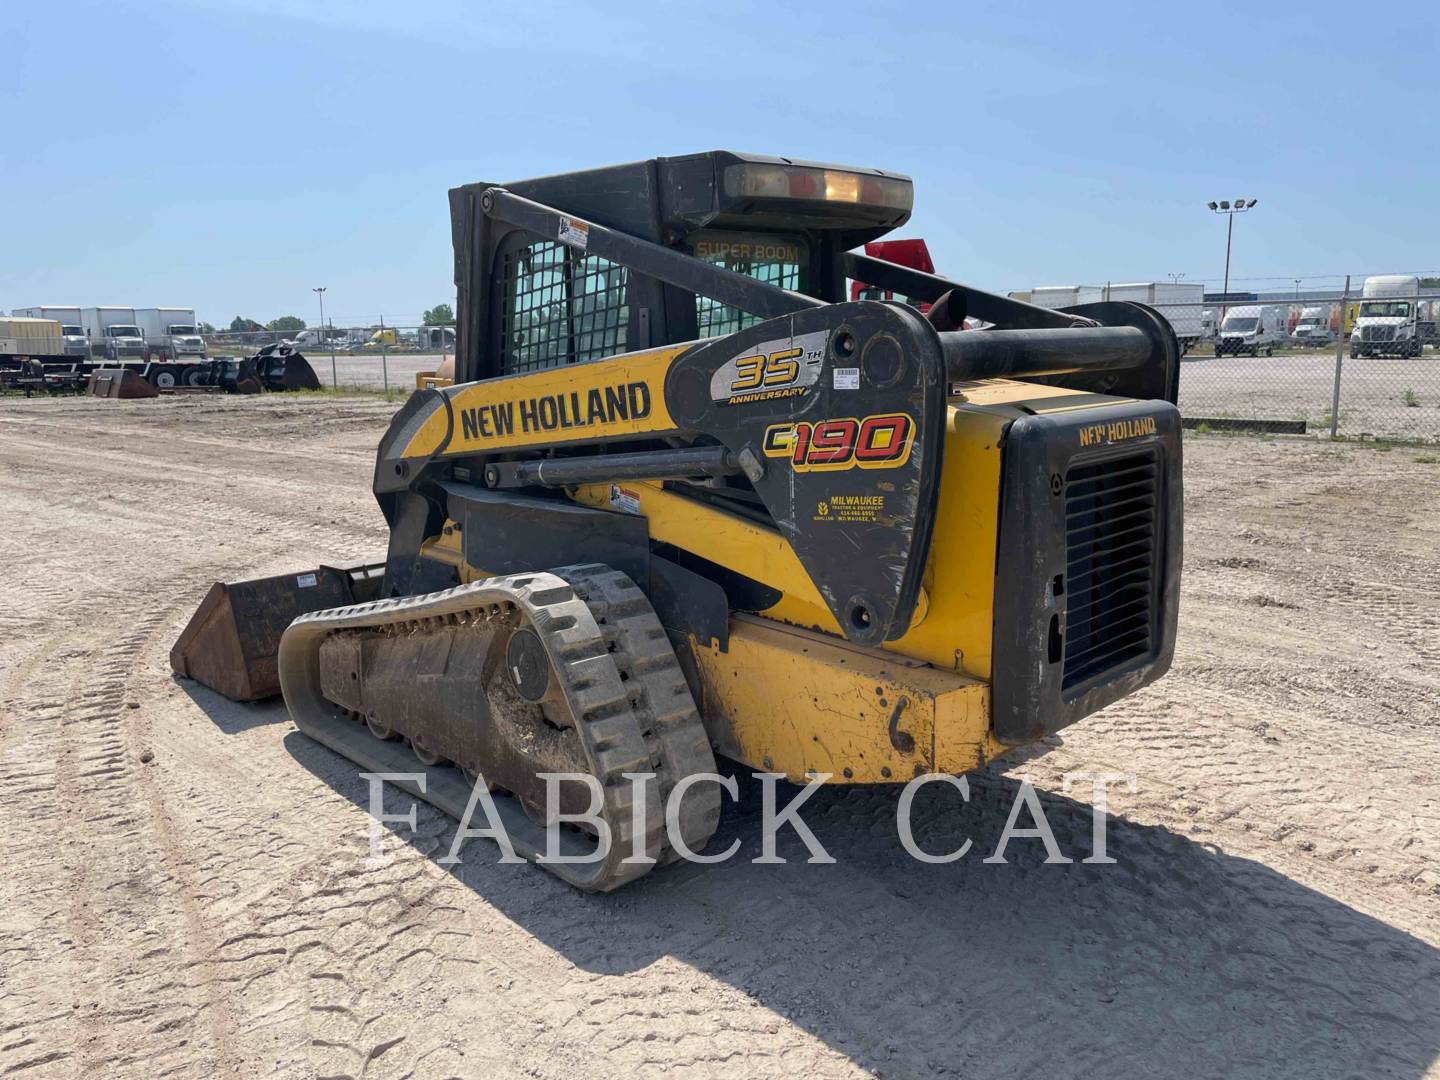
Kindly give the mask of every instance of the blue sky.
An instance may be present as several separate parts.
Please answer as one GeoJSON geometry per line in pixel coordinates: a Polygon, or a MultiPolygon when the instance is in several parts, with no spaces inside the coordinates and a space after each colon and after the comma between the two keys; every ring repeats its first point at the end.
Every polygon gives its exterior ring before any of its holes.
{"type": "Polygon", "coordinates": [[[889,168],[915,177],[917,212],[900,235],[925,236],[943,273],[985,288],[1153,279],[1176,273],[1218,284],[1224,261],[1224,222],[1204,208],[1210,198],[1257,196],[1259,206],[1237,222],[1232,278],[1247,287],[1332,284],[1342,274],[1440,271],[1440,144],[1433,80],[1440,49],[1440,4],[1400,1],[1368,11],[1353,5],[1034,4],[732,3],[346,3],[335,0],[204,0],[194,3],[17,3],[6,12],[7,53],[19,61],[0,84],[0,190],[6,257],[0,261],[0,310],[35,303],[193,305],[210,322],[293,313],[315,321],[313,285],[326,285],[327,313],[337,322],[414,321],[424,308],[453,296],[446,189],[464,181],[510,179],[664,154],[726,148],[889,168]]]}

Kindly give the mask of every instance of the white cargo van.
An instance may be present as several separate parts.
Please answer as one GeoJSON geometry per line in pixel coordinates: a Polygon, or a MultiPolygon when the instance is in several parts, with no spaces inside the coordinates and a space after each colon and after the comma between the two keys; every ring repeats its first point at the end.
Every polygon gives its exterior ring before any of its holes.
{"type": "Polygon", "coordinates": [[[1282,341],[1284,330],[1278,310],[1273,306],[1246,305],[1229,308],[1225,313],[1215,347],[1217,355],[1247,353],[1253,357],[1263,354],[1267,356],[1273,355],[1274,347],[1282,341]]]}

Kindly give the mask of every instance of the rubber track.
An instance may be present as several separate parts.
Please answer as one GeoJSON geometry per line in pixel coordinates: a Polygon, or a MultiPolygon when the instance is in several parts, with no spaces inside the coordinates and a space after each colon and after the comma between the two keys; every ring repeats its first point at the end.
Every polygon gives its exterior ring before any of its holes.
{"type": "MultiPolygon", "coordinates": [[[[322,697],[318,649],[327,635],[340,630],[383,627],[423,629],[428,624],[466,622],[518,611],[541,639],[566,701],[591,772],[602,782],[602,815],[611,827],[612,843],[604,859],[583,863],[542,862],[547,832],[525,814],[516,798],[496,793],[495,806],[517,853],[583,890],[607,891],[641,876],[656,864],[649,861],[625,861],[635,849],[634,789],[623,773],[652,771],[653,751],[643,732],[657,729],[647,710],[650,693],[635,695],[619,672],[624,669],[649,670],[643,656],[632,666],[627,648],[608,638],[575,588],[552,572],[493,578],[430,594],[381,600],[306,614],[296,619],[283,635],[279,655],[280,680],[291,718],[302,732],[371,771],[422,774],[426,782],[396,780],[395,784],[459,819],[468,805],[470,788],[455,768],[422,766],[402,743],[378,741],[346,712],[322,697]]],[[[665,859],[663,803],[652,790],[646,804],[639,848],[655,861],[665,859]]],[[[594,850],[591,840],[563,832],[561,848],[568,855],[594,850]]],[[[607,568],[591,566],[582,579],[591,583],[590,573],[607,568]]]]}
{"type": "MultiPolygon", "coordinates": [[[[667,806],[675,783],[685,775],[716,772],[715,759],[703,723],[668,636],[647,597],[629,576],[602,563],[557,568],[553,572],[570,583],[595,617],[618,666],[640,720],[651,767],[656,771],[658,797],[667,806]]],[[[690,787],[679,807],[678,828],[686,847],[698,854],[717,828],[722,804],[719,785],[706,782],[690,787]]],[[[671,846],[669,833],[662,833],[661,864],[677,861],[682,855],[671,846]]]]}

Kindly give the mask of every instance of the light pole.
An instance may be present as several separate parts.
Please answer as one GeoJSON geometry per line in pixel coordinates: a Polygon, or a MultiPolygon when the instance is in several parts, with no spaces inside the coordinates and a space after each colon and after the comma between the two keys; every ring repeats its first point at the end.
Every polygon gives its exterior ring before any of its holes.
{"type": "Polygon", "coordinates": [[[1167,275],[1171,280],[1173,284],[1177,284],[1186,276],[1184,272],[1179,273],[1170,273],[1167,275]]]}
{"type": "MultiPolygon", "coordinates": [[[[1233,206],[1230,200],[1210,201],[1207,205],[1212,212],[1226,215],[1228,219],[1227,228],[1227,244],[1224,277],[1224,283],[1222,287],[1222,296],[1228,296],[1228,279],[1229,275],[1234,216],[1252,209],[1258,200],[1252,198],[1247,200],[1242,198],[1234,201],[1233,206]]],[[[1222,299],[1222,303],[1219,326],[1223,324],[1228,303],[1226,299],[1222,299]]],[[[1219,329],[1217,325],[1217,354],[1218,356],[1219,329]]]]}
{"type": "Polygon", "coordinates": [[[315,287],[311,290],[316,292],[319,299],[320,319],[320,332],[329,340],[332,363],[332,388],[338,388],[338,376],[336,368],[336,361],[333,342],[326,330],[323,302],[323,294],[327,287],[315,287]]]}

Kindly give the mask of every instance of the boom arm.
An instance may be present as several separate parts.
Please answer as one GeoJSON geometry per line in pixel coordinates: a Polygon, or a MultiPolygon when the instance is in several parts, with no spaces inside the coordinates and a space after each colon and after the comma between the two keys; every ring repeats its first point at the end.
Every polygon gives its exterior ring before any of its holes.
{"type": "Polygon", "coordinates": [[[943,277],[851,251],[842,256],[847,276],[877,287],[932,303],[953,290],[963,294],[966,314],[1007,329],[1065,328],[1097,325],[1093,320],[1019,301],[951,281],[943,277]]]}

